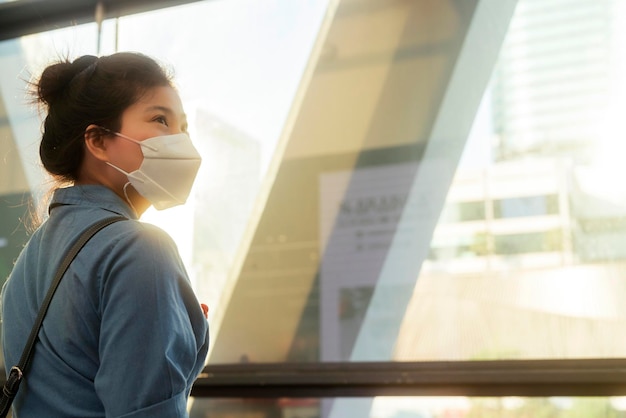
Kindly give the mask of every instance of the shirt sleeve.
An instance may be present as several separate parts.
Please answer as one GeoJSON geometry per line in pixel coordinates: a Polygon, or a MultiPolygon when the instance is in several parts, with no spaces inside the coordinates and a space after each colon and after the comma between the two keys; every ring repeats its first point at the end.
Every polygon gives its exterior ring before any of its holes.
{"type": "Polygon", "coordinates": [[[100,364],[95,381],[96,391],[104,406],[107,417],[152,417],[156,416],[187,417],[186,404],[191,386],[203,366],[208,346],[208,326],[199,303],[194,294],[174,243],[161,229],[133,221],[130,231],[125,231],[113,248],[101,276],[101,325],[99,345],[100,364]]]}

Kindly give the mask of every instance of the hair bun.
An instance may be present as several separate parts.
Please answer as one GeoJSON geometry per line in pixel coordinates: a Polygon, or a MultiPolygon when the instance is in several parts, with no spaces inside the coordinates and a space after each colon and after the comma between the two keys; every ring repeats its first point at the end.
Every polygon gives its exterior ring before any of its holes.
{"type": "Polygon", "coordinates": [[[73,79],[88,68],[96,63],[99,58],[89,55],[84,55],[71,62],[68,60],[58,62],[47,67],[43,72],[37,84],[37,96],[38,100],[48,105],[54,102],[59,98],[63,96],[73,79]]]}

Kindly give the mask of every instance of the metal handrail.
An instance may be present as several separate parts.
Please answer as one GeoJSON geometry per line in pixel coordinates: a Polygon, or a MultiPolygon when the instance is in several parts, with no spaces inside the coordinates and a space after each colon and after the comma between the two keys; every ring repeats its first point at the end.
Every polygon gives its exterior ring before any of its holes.
{"type": "MultiPolygon", "coordinates": [[[[626,396],[626,359],[570,359],[566,360],[524,360],[405,362],[296,363],[256,363],[207,365],[194,384],[191,395],[197,398],[326,398],[349,397],[403,396],[530,397],[592,397],[626,396]]],[[[0,385],[4,385],[4,379],[0,379],[0,385]]]]}
{"type": "Polygon", "coordinates": [[[626,396],[626,359],[572,359],[565,360],[450,361],[446,362],[395,362],[240,364],[207,366],[194,385],[192,395],[196,397],[295,397],[362,397],[385,396],[520,396],[524,397],[577,396],[626,396]]]}

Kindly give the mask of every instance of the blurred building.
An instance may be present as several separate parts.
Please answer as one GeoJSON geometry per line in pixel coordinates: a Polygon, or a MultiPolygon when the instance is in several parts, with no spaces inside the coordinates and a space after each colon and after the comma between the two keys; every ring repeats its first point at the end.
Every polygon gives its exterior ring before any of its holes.
{"type": "Polygon", "coordinates": [[[447,201],[434,234],[429,258],[425,262],[403,323],[395,353],[397,360],[428,360],[573,357],[618,356],[626,350],[626,342],[615,337],[626,324],[626,310],[620,296],[626,288],[621,278],[626,267],[626,193],[603,194],[607,170],[574,164],[562,159],[525,159],[494,164],[486,169],[458,173],[448,195],[447,201]]]}
{"type": "Polygon", "coordinates": [[[597,136],[600,123],[610,103],[610,95],[614,88],[613,72],[623,41],[616,35],[621,14],[614,12],[619,2],[608,0],[557,0],[548,2],[541,0],[526,0],[518,3],[494,73],[493,107],[495,128],[501,142],[497,144],[496,157],[501,160],[514,159],[524,155],[567,155],[585,159],[591,143],[597,136]]]}

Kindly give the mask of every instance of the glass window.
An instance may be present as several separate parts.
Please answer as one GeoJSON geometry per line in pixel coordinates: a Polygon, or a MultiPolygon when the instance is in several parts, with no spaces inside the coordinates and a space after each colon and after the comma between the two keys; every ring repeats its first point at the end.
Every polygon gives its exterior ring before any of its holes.
{"type": "MultiPolygon", "coordinates": [[[[626,108],[625,3],[606,0],[559,0],[549,4],[535,0],[380,2],[363,0],[255,1],[228,0],[199,2],[104,22],[101,47],[104,54],[118,50],[140,50],[174,67],[193,135],[204,161],[189,204],[166,212],[149,211],[143,220],[163,226],[176,239],[200,300],[210,305],[212,335],[209,363],[271,362],[402,361],[614,358],[626,356],[626,340],[615,338],[626,325],[626,310],[621,300],[626,253],[626,188],[624,181],[622,120],[626,108]]],[[[2,115],[0,119],[1,195],[7,211],[0,221],[0,254],[5,267],[27,237],[23,231],[11,236],[26,209],[12,202],[32,199],[36,206],[44,195],[36,150],[39,122],[21,100],[19,74],[36,73],[46,61],[64,51],[76,55],[97,50],[94,24],[74,27],[0,43],[2,115]]],[[[553,400],[527,399],[520,403],[551,411],[560,408],[553,400]]],[[[475,399],[471,408],[488,408],[495,401],[475,399]]]]}
{"type": "Polygon", "coordinates": [[[429,258],[433,260],[439,260],[472,256],[483,256],[488,254],[488,237],[486,233],[482,232],[478,232],[471,235],[462,236],[458,235],[447,237],[449,239],[439,239],[433,240],[430,250],[429,258]]]}
{"type": "Polygon", "coordinates": [[[481,220],[485,219],[485,201],[470,201],[468,202],[458,202],[447,204],[444,208],[440,222],[463,222],[481,220]]]}
{"type": "Polygon", "coordinates": [[[558,251],[562,250],[562,239],[560,231],[548,231],[544,232],[520,234],[502,235],[495,236],[495,252],[498,254],[511,254],[536,253],[558,251]]]}
{"type": "Polygon", "coordinates": [[[550,215],[558,213],[558,196],[554,195],[540,196],[516,197],[494,200],[494,218],[505,218],[524,217],[550,215]]]}

